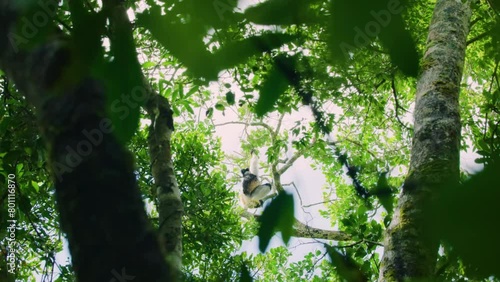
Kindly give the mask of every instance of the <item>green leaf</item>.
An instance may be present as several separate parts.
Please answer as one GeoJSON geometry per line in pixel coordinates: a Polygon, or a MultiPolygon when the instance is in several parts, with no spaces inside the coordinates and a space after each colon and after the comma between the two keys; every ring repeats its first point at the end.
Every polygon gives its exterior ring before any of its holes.
{"type": "Polygon", "coordinates": [[[378,178],[377,185],[373,191],[370,191],[372,195],[375,195],[386,211],[390,214],[392,214],[394,201],[393,202],[392,190],[388,183],[387,178],[387,173],[380,173],[378,178]]]}
{"type": "Polygon", "coordinates": [[[328,43],[332,60],[336,63],[342,64],[350,60],[352,52],[365,47],[378,38],[384,47],[390,54],[391,62],[395,65],[406,75],[415,77],[418,73],[419,63],[419,55],[412,37],[400,13],[390,14],[390,20],[383,21],[380,17],[374,21],[373,11],[386,11],[387,1],[376,1],[354,0],[350,1],[338,0],[333,0],[329,2],[331,14],[328,26],[330,35],[328,43]],[[376,33],[371,32],[367,34],[366,27],[376,24],[378,28],[376,33]],[[398,41],[393,39],[398,37],[398,41]]]}
{"type": "Polygon", "coordinates": [[[32,187],[37,191],[35,192],[39,192],[40,187],[39,187],[38,183],[32,180],[31,183],[32,187]]]}
{"type": "Polygon", "coordinates": [[[189,91],[188,91],[184,97],[187,98],[194,94],[195,93],[199,90],[199,87],[197,86],[192,87],[189,91]]]}
{"type": "Polygon", "coordinates": [[[172,102],[177,101],[178,95],[179,92],[177,90],[173,89],[172,90],[172,95],[171,100],[172,102]]]}
{"type": "MultiPolygon", "coordinates": [[[[111,111],[109,115],[112,121],[114,128],[114,134],[121,143],[125,144],[130,140],[139,127],[140,109],[150,94],[144,84],[142,69],[139,62],[131,26],[118,20],[114,22],[115,17],[111,17],[113,29],[113,36],[110,36],[110,53],[114,60],[100,62],[97,72],[99,78],[105,82],[108,107],[111,111]]],[[[85,31],[85,25],[81,28],[85,31]]],[[[128,21],[128,18],[124,20],[128,21]]]]}
{"type": "Polygon", "coordinates": [[[190,103],[183,103],[184,106],[189,113],[194,114],[194,110],[192,108],[189,104],[190,103]]]}
{"type": "Polygon", "coordinates": [[[420,56],[416,49],[416,45],[412,37],[410,32],[406,27],[406,25],[402,18],[401,14],[392,15],[391,20],[387,26],[383,27],[379,35],[378,36],[384,47],[389,51],[391,62],[401,70],[406,76],[417,77],[419,70],[420,56]],[[394,38],[398,38],[398,40],[394,40],[394,38]]]}
{"type": "Polygon", "coordinates": [[[215,109],[220,110],[218,111],[222,111],[225,110],[225,106],[223,104],[219,103],[218,102],[215,106],[215,109]]]}
{"type": "Polygon", "coordinates": [[[178,87],[178,91],[179,97],[180,99],[184,98],[184,88],[182,84],[179,84],[178,87]]]}
{"type": "Polygon", "coordinates": [[[168,98],[172,93],[172,88],[167,86],[164,88],[160,87],[160,91],[161,95],[168,98]]]}
{"type": "Polygon", "coordinates": [[[68,6],[71,13],[70,13],[73,26],[72,29],[72,34],[73,46],[81,61],[84,64],[92,65],[96,59],[101,59],[104,51],[102,47],[101,39],[104,32],[105,32],[106,18],[104,14],[102,13],[89,12],[80,1],[75,1],[73,2],[69,2],[68,6]]]}
{"type": "Polygon", "coordinates": [[[478,164],[483,164],[487,162],[489,160],[486,158],[478,158],[473,161],[478,164]]]}
{"type": "Polygon", "coordinates": [[[271,238],[276,232],[280,231],[282,235],[283,241],[287,244],[293,233],[293,225],[295,220],[294,215],[294,201],[292,195],[285,193],[280,193],[264,210],[260,219],[261,224],[258,231],[259,243],[259,249],[262,253],[266,250],[271,238]]]}
{"type": "Polygon", "coordinates": [[[230,105],[234,105],[235,103],[235,94],[230,91],[226,93],[226,100],[229,106],[230,105]]]}
{"type": "Polygon", "coordinates": [[[238,1],[232,0],[217,0],[213,1],[199,0],[190,0],[188,1],[177,1],[171,13],[175,15],[190,15],[190,17],[200,23],[200,25],[209,26],[216,28],[226,28],[230,25],[237,24],[241,19],[241,14],[234,11],[238,1]]]}
{"type": "Polygon", "coordinates": [[[328,254],[330,258],[332,264],[337,271],[338,275],[342,277],[346,281],[368,281],[368,280],[364,273],[360,270],[361,268],[349,255],[343,254],[338,251],[333,247],[328,245],[325,245],[328,254]]]}
{"type": "Polygon", "coordinates": [[[477,144],[478,148],[483,150],[484,151],[490,151],[489,149],[490,147],[488,143],[482,138],[477,140],[477,144]]]}
{"type": "Polygon", "coordinates": [[[149,68],[156,66],[156,63],[150,61],[146,61],[148,62],[144,62],[142,65],[142,68],[148,69],[149,68]]]}
{"type": "Polygon", "coordinates": [[[19,150],[11,150],[5,154],[3,158],[3,162],[7,164],[12,164],[17,163],[18,159],[23,155],[23,152],[19,150]]]}
{"type": "Polygon", "coordinates": [[[244,264],[241,265],[240,278],[239,282],[249,282],[253,281],[252,276],[251,278],[250,273],[246,265],[244,264]]]}
{"type": "Polygon", "coordinates": [[[289,85],[289,81],[284,73],[280,67],[275,64],[271,70],[268,76],[264,82],[260,92],[259,98],[255,107],[255,113],[260,117],[271,111],[281,95],[286,91],[289,85]]]}
{"type": "Polygon", "coordinates": [[[148,10],[137,15],[137,25],[148,30],[156,40],[168,50],[174,56],[187,67],[192,74],[197,77],[202,77],[211,80],[216,80],[218,75],[212,55],[207,50],[203,41],[204,33],[201,33],[195,23],[188,24],[172,23],[167,17],[162,15],[161,7],[154,6],[148,10]]]}
{"type": "Polygon", "coordinates": [[[213,115],[213,108],[211,107],[207,109],[206,114],[207,118],[211,118],[213,115]]]}
{"type": "Polygon", "coordinates": [[[178,107],[177,107],[173,105],[172,106],[172,110],[175,116],[179,116],[180,115],[180,111],[179,111],[178,107]]]}
{"type": "Polygon", "coordinates": [[[113,134],[116,136],[120,143],[124,144],[128,142],[138,128],[139,126],[140,107],[144,102],[146,94],[142,85],[136,85],[136,87],[132,88],[130,83],[125,83],[122,81],[127,79],[121,76],[120,66],[116,63],[110,64],[103,64],[99,67],[94,69],[94,74],[102,80],[105,86],[106,100],[106,106],[108,110],[108,115],[113,126],[113,134]]]}
{"type": "Polygon", "coordinates": [[[277,33],[268,33],[263,35],[253,36],[239,41],[228,43],[219,49],[215,54],[215,59],[214,61],[218,63],[218,70],[222,70],[233,67],[246,61],[253,56],[270,51],[296,39],[298,37],[290,35],[277,33]]]}
{"type": "Polygon", "coordinates": [[[425,209],[425,221],[428,225],[423,230],[444,241],[452,247],[454,255],[458,255],[463,261],[467,274],[477,276],[478,279],[500,275],[500,269],[498,265],[498,254],[500,250],[500,226],[497,222],[500,209],[498,202],[500,195],[500,164],[496,158],[494,164],[486,166],[484,170],[472,176],[461,185],[451,183],[444,187],[433,205],[425,209]]]}
{"type": "Polygon", "coordinates": [[[292,1],[284,0],[270,0],[245,10],[244,16],[250,21],[257,24],[268,25],[276,25],[309,24],[318,22],[319,20],[309,8],[310,1],[306,0],[296,0],[292,1]]]}
{"type": "Polygon", "coordinates": [[[28,196],[27,197],[25,193],[20,193],[19,196],[19,209],[24,212],[27,213],[31,212],[32,210],[32,205],[28,196]]]}

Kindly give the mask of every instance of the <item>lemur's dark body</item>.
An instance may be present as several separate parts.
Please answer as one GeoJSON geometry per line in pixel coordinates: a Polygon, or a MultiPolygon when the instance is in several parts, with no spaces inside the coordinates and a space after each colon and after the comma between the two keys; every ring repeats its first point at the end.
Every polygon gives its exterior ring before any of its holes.
{"type": "Polygon", "coordinates": [[[240,194],[240,199],[245,207],[257,207],[262,205],[262,200],[271,190],[271,183],[262,184],[258,177],[257,173],[258,167],[258,160],[255,154],[252,152],[252,158],[250,166],[255,171],[250,171],[250,168],[242,169],[241,171],[243,178],[243,190],[242,188],[243,195],[240,194]]]}

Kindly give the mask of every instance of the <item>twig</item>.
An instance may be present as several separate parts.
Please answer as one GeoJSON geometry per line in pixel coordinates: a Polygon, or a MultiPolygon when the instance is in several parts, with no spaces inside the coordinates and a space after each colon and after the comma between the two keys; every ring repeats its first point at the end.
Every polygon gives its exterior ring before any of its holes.
{"type": "Polygon", "coordinates": [[[228,125],[231,124],[239,124],[249,126],[260,126],[265,128],[269,131],[274,135],[274,130],[272,127],[265,123],[261,122],[251,122],[253,123],[234,121],[230,121],[232,122],[227,122],[218,124],[214,124],[215,127],[228,125]]]}
{"type": "Polygon", "coordinates": [[[397,90],[395,84],[395,77],[393,76],[391,81],[391,85],[392,91],[395,101],[395,116],[397,120],[405,129],[410,130],[412,130],[402,122],[399,116],[398,109],[402,109],[406,112],[408,111],[403,107],[401,106],[397,97],[397,90]]]}
{"type": "Polygon", "coordinates": [[[312,207],[318,205],[320,205],[332,202],[337,201],[337,199],[332,199],[324,201],[311,204],[307,205],[302,206],[305,208],[307,208],[312,207]]]}
{"type": "Polygon", "coordinates": [[[286,114],[281,114],[279,118],[277,126],[275,130],[275,135],[278,135],[280,131],[283,119],[285,115],[286,114]]]}
{"type": "Polygon", "coordinates": [[[297,159],[301,157],[303,154],[304,153],[302,149],[301,151],[296,152],[284,165],[284,166],[280,168],[277,172],[280,176],[281,175],[289,169],[297,159]]]}
{"type": "Polygon", "coordinates": [[[484,38],[492,33],[492,30],[489,30],[485,32],[480,34],[477,36],[467,41],[466,44],[467,46],[471,44],[484,38]]]}

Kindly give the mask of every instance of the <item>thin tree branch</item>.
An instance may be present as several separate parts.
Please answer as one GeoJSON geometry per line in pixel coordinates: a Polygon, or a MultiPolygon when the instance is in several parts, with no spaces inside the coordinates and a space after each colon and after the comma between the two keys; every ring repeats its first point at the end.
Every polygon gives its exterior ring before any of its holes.
{"type": "MultiPolygon", "coordinates": [[[[342,143],[343,141],[347,141],[360,147],[366,151],[369,154],[376,159],[378,159],[378,157],[372,152],[368,149],[366,149],[364,145],[358,141],[350,139],[351,138],[343,138],[338,140],[337,139],[337,143],[342,143]]],[[[332,142],[329,142],[328,145],[333,145],[335,146],[336,144],[332,142]]]]}
{"type": "Polygon", "coordinates": [[[279,118],[277,126],[274,132],[275,132],[275,135],[278,135],[281,129],[282,122],[285,115],[286,114],[281,114],[279,118]]]}
{"type": "Polygon", "coordinates": [[[263,127],[267,130],[274,136],[274,130],[272,127],[265,123],[261,122],[252,122],[252,123],[236,121],[230,121],[232,122],[227,122],[218,124],[214,124],[215,127],[228,125],[231,124],[239,124],[249,126],[258,126],[263,127]]]}
{"type": "Polygon", "coordinates": [[[395,77],[393,76],[391,81],[391,85],[393,96],[395,100],[395,116],[397,120],[405,129],[410,130],[412,130],[402,122],[399,116],[398,109],[402,109],[406,112],[408,111],[403,107],[400,104],[397,95],[397,91],[395,83],[395,77]]]}
{"type": "Polygon", "coordinates": [[[332,199],[324,201],[311,204],[307,205],[302,206],[305,208],[307,208],[312,207],[318,205],[320,205],[332,202],[337,201],[337,199],[332,199]]]}
{"type": "MultiPolygon", "coordinates": [[[[341,231],[326,230],[312,227],[301,222],[295,219],[294,225],[295,237],[308,238],[321,239],[339,241],[348,241],[352,240],[351,236],[345,232],[341,231]]],[[[253,218],[257,220],[259,219],[261,215],[251,213],[247,211],[242,211],[241,216],[248,219],[253,218]]]]}
{"type": "Polygon", "coordinates": [[[467,41],[466,45],[469,45],[484,38],[492,33],[492,30],[489,30],[485,32],[480,34],[477,36],[467,41]]]}
{"type": "Polygon", "coordinates": [[[280,176],[281,175],[289,169],[297,159],[301,157],[303,154],[304,153],[302,149],[301,151],[296,152],[290,159],[288,159],[284,166],[280,168],[277,172],[280,176]]]}

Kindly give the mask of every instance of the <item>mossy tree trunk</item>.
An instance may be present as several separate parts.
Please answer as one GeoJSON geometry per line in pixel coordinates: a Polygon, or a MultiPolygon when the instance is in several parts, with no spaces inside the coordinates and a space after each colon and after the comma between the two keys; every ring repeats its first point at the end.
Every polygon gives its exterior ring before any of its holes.
{"type": "MultiPolygon", "coordinates": [[[[171,146],[171,136],[174,130],[173,115],[170,104],[167,99],[154,91],[147,79],[143,76],[142,78],[144,86],[148,95],[144,108],[150,117],[151,123],[148,135],[148,142],[152,175],[154,179],[154,187],[158,201],[159,225],[159,241],[167,261],[173,268],[176,277],[181,280],[182,270],[182,224],[183,206],[180,191],[177,182],[173,165],[171,146]]],[[[131,38],[133,33],[131,24],[128,18],[124,2],[106,1],[105,4],[109,3],[111,12],[111,25],[121,27],[131,38]]]]}
{"type": "Polygon", "coordinates": [[[155,182],[155,186],[158,202],[159,224],[160,242],[167,257],[167,260],[180,275],[182,267],[182,224],[183,206],[180,193],[175,174],[172,157],[171,146],[171,135],[174,129],[172,115],[172,111],[166,98],[150,91],[151,94],[146,106],[147,110],[151,117],[152,123],[150,127],[148,139],[152,173],[155,182]]]}
{"type": "Polygon", "coordinates": [[[427,49],[422,62],[422,73],[417,85],[416,101],[414,115],[414,132],[409,173],[403,186],[401,194],[384,242],[385,248],[379,275],[379,281],[402,281],[407,278],[428,278],[433,276],[439,243],[436,239],[427,238],[424,234],[423,226],[422,209],[442,186],[459,181],[459,157],[461,124],[459,110],[459,92],[465,57],[466,42],[471,14],[470,1],[438,0],[435,6],[427,42],[427,49]]]}

